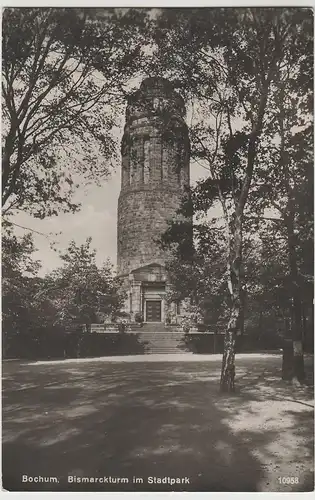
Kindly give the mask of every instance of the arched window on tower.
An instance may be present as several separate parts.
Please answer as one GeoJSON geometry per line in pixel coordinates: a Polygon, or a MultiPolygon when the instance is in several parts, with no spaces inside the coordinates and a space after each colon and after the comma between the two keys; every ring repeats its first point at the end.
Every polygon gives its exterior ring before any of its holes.
{"type": "Polygon", "coordinates": [[[143,147],[144,152],[144,156],[143,173],[143,182],[144,184],[148,184],[150,179],[150,140],[148,139],[147,138],[144,142],[144,149],[143,147]]]}

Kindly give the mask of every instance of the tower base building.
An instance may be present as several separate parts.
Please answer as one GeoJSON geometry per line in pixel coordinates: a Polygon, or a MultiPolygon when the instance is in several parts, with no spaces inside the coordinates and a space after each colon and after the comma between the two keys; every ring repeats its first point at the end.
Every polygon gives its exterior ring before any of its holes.
{"type": "Polygon", "coordinates": [[[126,112],[126,121],[121,149],[122,155],[121,188],[118,204],[118,248],[117,253],[118,275],[122,280],[127,296],[125,311],[130,314],[130,319],[135,321],[137,313],[147,323],[156,323],[163,322],[179,314],[179,304],[169,304],[166,296],[170,286],[165,267],[166,255],[159,242],[162,235],[168,227],[168,222],[176,217],[183,201],[188,196],[189,180],[189,145],[188,130],[185,121],[186,110],[183,99],[174,90],[170,82],[161,78],[147,78],[142,83],[138,91],[129,97],[126,112]]]}

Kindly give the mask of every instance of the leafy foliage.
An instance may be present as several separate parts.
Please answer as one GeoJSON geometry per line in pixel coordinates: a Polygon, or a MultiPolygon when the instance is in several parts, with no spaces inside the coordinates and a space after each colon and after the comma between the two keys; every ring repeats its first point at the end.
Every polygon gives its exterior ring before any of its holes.
{"type": "Polygon", "coordinates": [[[37,273],[40,267],[39,262],[33,259],[34,245],[30,233],[20,238],[13,234],[10,227],[3,227],[2,242],[2,328],[4,353],[20,338],[22,342],[23,337],[31,334],[33,328],[42,323],[42,318],[39,311],[34,303],[34,296],[38,287],[38,282],[37,273]]]}
{"type": "Polygon", "coordinates": [[[123,99],[126,93],[126,84],[139,68],[142,45],[144,41],[145,11],[141,10],[108,9],[104,12],[97,9],[53,8],[6,8],[3,15],[2,59],[3,121],[2,204],[6,212],[16,208],[25,210],[39,218],[57,214],[60,210],[75,211],[79,206],[72,198],[78,183],[78,176],[86,181],[103,179],[108,176],[110,163],[115,161],[116,149],[114,135],[118,114],[122,112],[123,99]]]}
{"type": "MultiPolygon", "coordinates": [[[[303,113],[310,114],[311,88],[307,81],[312,78],[312,14],[310,10],[300,9],[245,8],[241,9],[174,9],[162,12],[156,33],[157,57],[161,68],[175,81],[177,86],[191,103],[191,116],[190,133],[192,158],[209,170],[208,178],[198,184],[192,195],[195,209],[205,214],[219,201],[225,225],[226,248],[226,276],[230,298],[230,315],[227,327],[222,373],[221,388],[226,388],[227,375],[229,368],[233,371],[235,347],[235,334],[240,330],[243,305],[242,301],[246,284],[244,253],[246,246],[243,233],[249,229],[249,235],[261,227],[259,221],[270,203],[270,196],[265,204],[267,191],[272,192],[276,202],[283,204],[287,210],[288,186],[297,200],[299,190],[306,190],[305,174],[300,178],[301,184],[293,186],[292,176],[281,167],[287,157],[291,164],[296,164],[297,154],[305,159],[301,145],[302,141],[292,126],[306,128],[303,113]],[[291,126],[286,128],[285,147],[282,139],[284,127],[283,121],[284,107],[291,126]],[[252,217],[254,223],[251,228],[247,216],[252,217]],[[265,177],[272,179],[270,184],[265,182],[265,177]],[[303,77],[303,71],[307,71],[307,76],[303,77]]],[[[298,247],[294,237],[287,251],[290,263],[298,247]]],[[[261,259],[263,254],[258,253],[256,258],[261,259]]],[[[205,269],[204,278],[208,275],[205,269]]]]}
{"type": "Polygon", "coordinates": [[[3,239],[3,266],[2,270],[3,280],[3,339],[5,351],[18,353],[29,343],[45,341],[46,336],[56,336],[81,330],[81,325],[86,324],[88,331],[90,322],[102,321],[105,316],[115,315],[120,308],[124,297],[119,288],[119,283],[114,277],[111,264],[107,261],[98,267],[95,260],[95,250],[91,249],[91,239],[87,240],[85,244],[79,246],[71,242],[66,252],[62,255],[63,265],[50,274],[42,278],[37,276],[39,265],[33,258],[34,247],[31,235],[27,235],[20,239],[9,232],[3,239]]]}
{"type": "Polygon", "coordinates": [[[194,247],[190,249],[189,258],[187,259],[186,249],[183,250],[183,238],[176,225],[171,225],[167,233],[169,244],[168,260],[166,264],[172,286],[169,296],[169,300],[175,302],[188,300],[194,311],[200,316],[200,320],[206,324],[216,328],[216,323],[224,321],[227,317],[230,305],[230,300],[226,282],[226,250],[221,229],[213,228],[207,223],[194,225],[194,247]]]}
{"type": "Polygon", "coordinates": [[[52,303],[56,312],[54,323],[71,329],[76,325],[100,321],[102,317],[114,314],[120,309],[124,297],[119,291],[119,282],[114,278],[111,265],[108,260],[98,267],[95,260],[96,251],[91,248],[91,238],[88,238],[85,243],[79,246],[72,241],[67,250],[61,257],[64,264],[45,279],[43,293],[52,303]]]}

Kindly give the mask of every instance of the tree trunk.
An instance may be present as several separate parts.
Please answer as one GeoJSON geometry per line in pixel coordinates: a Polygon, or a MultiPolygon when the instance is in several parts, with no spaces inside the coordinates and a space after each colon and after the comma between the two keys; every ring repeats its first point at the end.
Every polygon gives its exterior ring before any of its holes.
{"type": "Polygon", "coordinates": [[[230,392],[234,391],[235,365],[235,352],[236,336],[240,329],[242,295],[241,280],[242,250],[242,218],[241,214],[236,213],[230,226],[230,233],[231,237],[230,241],[229,264],[229,279],[228,286],[232,302],[231,306],[230,317],[224,339],[224,348],[221,373],[220,388],[222,392],[230,392]]]}
{"type": "Polygon", "coordinates": [[[221,372],[220,389],[223,392],[231,392],[235,389],[234,385],[235,371],[235,348],[236,334],[234,325],[237,320],[239,314],[236,307],[232,307],[231,314],[224,340],[224,350],[223,355],[221,372]]]}
{"type": "Polygon", "coordinates": [[[263,322],[262,311],[260,311],[259,314],[258,332],[258,346],[260,346],[261,339],[262,335],[262,326],[263,322]]]}
{"type": "Polygon", "coordinates": [[[282,380],[291,380],[296,379],[302,383],[305,379],[303,348],[303,332],[302,309],[302,305],[298,280],[298,268],[295,248],[296,244],[296,238],[294,232],[294,214],[290,207],[291,204],[289,199],[289,207],[288,214],[285,219],[287,230],[288,258],[289,264],[291,299],[291,314],[292,326],[290,330],[290,339],[283,348],[282,369],[282,380]]]}
{"type": "Polygon", "coordinates": [[[300,383],[305,380],[304,360],[303,351],[303,336],[302,307],[298,279],[298,270],[295,246],[295,238],[293,226],[293,215],[290,210],[286,220],[288,235],[288,251],[291,289],[292,309],[292,327],[291,331],[292,343],[292,370],[286,369],[286,379],[297,379],[300,383]]]}
{"type": "Polygon", "coordinates": [[[303,383],[305,380],[304,357],[303,350],[303,345],[302,340],[293,340],[293,378],[297,378],[300,383],[303,383]]]}
{"type": "MultiPolygon", "coordinates": [[[[241,274],[242,264],[242,231],[243,215],[252,179],[257,149],[257,143],[262,131],[264,115],[268,98],[269,86],[272,80],[275,67],[271,65],[261,91],[257,113],[257,118],[249,135],[246,172],[241,184],[240,192],[238,194],[232,187],[232,192],[235,205],[235,211],[228,225],[229,247],[228,267],[229,275],[228,283],[231,299],[231,309],[230,316],[224,341],[224,350],[222,363],[220,387],[222,392],[229,391],[234,391],[235,363],[235,346],[236,336],[240,329],[240,324],[242,313],[242,306],[243,294],[241,274]]],[[[219,194],[226,220],[228,220],[227,212],[227,206],[223,199],[223,195],[219,188],[219,194]]]]}
{"type": "Polygon", "coordinates": [[[293,345],[291,340],[289,339],[285,339],[283,346],[282,367],[282,379],[288,381],[292,380],[293,376],[293,345]]]}
{"type": "Polygon", "coordinates": [[[245,327],[245,311],[246,293],[246,288],[244,285],[240,287],[240,317],[239,321],[240,327],[240,335],[244,335],[245,327]]]}
{"type": "Polygon", "coordinates": [[[307,322],[305,310],[305,305],[302,301],[302,329],[303,341],[305,341],[307,334],[307,322]]]}

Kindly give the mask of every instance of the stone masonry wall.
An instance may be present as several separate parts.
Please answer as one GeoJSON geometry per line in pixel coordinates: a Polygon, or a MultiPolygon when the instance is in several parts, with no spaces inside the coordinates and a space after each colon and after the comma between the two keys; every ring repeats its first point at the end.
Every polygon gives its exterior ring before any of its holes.
{"type": "Polygon", "coordinates": [[[163,251],[156,242],[168,226],[166,221],[174,217],[189,184],[189,142],[187,128],[184,120],[185,108],[182,98],[172,90],[170,83],[160,78],[150,78],[143,81],[138,91],[130,97],[126,112],[126,124],[122,144],[122,170],[121,191],[118,204],[118,275],[126,275],[138,267],[155,262],[163,265],[164,261],[163,251]]]}
{"type": "Polygon", "coordinates": [[[167,228],[167,220],[175,216],[176,211],[180,205],[181,193],[169,190],[157,189],[153,191],[151,189],[143,190],[134,191],[127,193],[119,199],[118,212],[118,263],[120,274],[130,273],[130,271],[146,264],[155,262],[163,265],[164,261],[164,255],[162,250],[156,242],[167,228]]]}

